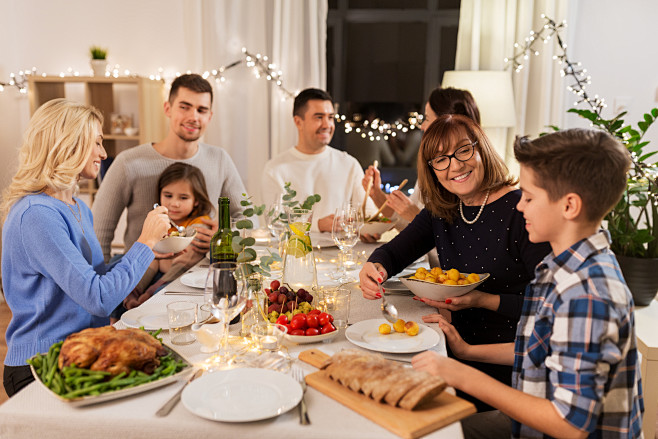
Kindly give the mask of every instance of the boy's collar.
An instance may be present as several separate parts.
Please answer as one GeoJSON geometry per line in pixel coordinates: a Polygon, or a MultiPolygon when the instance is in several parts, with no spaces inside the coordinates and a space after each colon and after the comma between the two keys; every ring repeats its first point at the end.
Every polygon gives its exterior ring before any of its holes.
{"type": "Polygon", "coordinates": [[[557,256],[551,253],[545,257],[540,266],[545,264],[548,268],[553,270],[559,267],[569,266],[573,271],[577,270],[581,263],[588,259],[593,253],[597,253],[611,246],[611,241],[610,233],[607,230],[601,229],[592,235],[577,242],[557,256]]]}

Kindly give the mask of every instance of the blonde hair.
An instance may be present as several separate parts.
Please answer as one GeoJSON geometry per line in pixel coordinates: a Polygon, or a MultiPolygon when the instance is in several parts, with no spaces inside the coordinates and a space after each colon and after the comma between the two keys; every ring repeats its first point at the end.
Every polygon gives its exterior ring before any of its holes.
{"type": "Polygon", "coordinates": [[[451,225],[457,216],[458,196],[449,191],[440,184],[434,171],[427,162],[448,150],[450,146],[456,144],[465,133],[472,142],[477,142],[475,148],[482,160],[483,171],[484,177],[477,190],[482,191],[490,190],[494,191],[505,186],[515,186],[518,182],[510,173],[504,162],[495,150],[481,127],[469,117],[455,114],[449,114],[438,117],[423,134],[417,160],[419,185],[426,208],[436,217],[442,218],[451,225]]]}
{"type": "Polygon", "coordinates": [[[1,208],[3,223],[14,203],[26,195],[40,193],[48,189],[59,191],[70,189],[75,185],[90,155],[95,143],[97,124],[103,125],[103,115],[94,107],[62,99],[54,99],[43,104],[33,115],[24,136],[24,140],[19,152],[18,169],[9,186],[4,190],[1,208]]]}

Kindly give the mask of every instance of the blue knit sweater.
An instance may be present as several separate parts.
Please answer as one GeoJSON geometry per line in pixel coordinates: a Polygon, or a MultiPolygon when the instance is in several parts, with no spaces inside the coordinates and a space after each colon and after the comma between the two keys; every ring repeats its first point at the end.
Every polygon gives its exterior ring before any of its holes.
{"type": "Polygon", "coordinates": [[[37,194],[23,197],[12,207],[3,227],[2,242],[2,280],[5,297],[12,312],[12,318],[6,333],[8,352],[4,363],[9,366],[25,365],[27,359],[39,352],[46,352],[53,343],[60,341],[70,334],[86,328],[108,325],[110,312],[132,291],[154,258],[153,252],[145,244],[135,243],[119,262],[111,268],[105,265],[100,245],[94,231],[91,211],[80,199],[76,199],[81,213],[79,223],[77,206],[71,209],[63,202],[44,194],[37,194]]]}

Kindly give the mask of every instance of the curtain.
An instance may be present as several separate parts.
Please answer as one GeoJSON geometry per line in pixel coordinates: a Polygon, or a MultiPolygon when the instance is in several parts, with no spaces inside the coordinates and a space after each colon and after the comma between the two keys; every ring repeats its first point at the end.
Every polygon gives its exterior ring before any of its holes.
{"type": "MultiPolygon", "coordinates": [[[[199,52],[201,71],[211,70],[244,58],[242,51],[243,46],[251,53],[269,57],[269,62],[276,64],[276,69],[282,72],[282,86],[294,94],[308,87],[324,88],[326,84],[326,36],[327,0],[312,1],[300,0],[199,0],[199,22],[189,21],[187,35],[196,35],[197,44],[191,43],[190,53],[199,52]]],[[[223,147],[230,153],[248,191],[260,203],[261,172],[268,159],[295,145],[297,134],[292,118],[293,99],[285,96],[274,83],[258,77],[244,63],[225,72],[226,82],[215,85],[214,114],[204,140],[208,143],[223,147]]]]}
{"type": "MultiPolygon", "coordinates": [[[[558,22],[568,17],[568,0],[462,0],[461,4],[455,70],[505,70],[504,58],[514,56],[514,42],[523,43],[531,30],[539,30],[543,25],[542,13],[558,22]]],[[[518,165],[514,159],[513,150],[513,142],[515,135],[527,135],[535,138],[539,133],[549,131],[547,126],[554,125],[561,126],[565,116],[563,106],[566,85],[560,75],[560,65],[551,58],[557,51],[554,39],[547,44],[539,43],[535,46],[540,55],[533,55],[528,59],[520,73],[511,72],[515,99],[516,125],[513,129],[498,128],[486,133],[495,139],[494,144],[512,172],[518,175],[518,165]]],[[[567,41],[564,30],[562,36],[567,41]]]]}

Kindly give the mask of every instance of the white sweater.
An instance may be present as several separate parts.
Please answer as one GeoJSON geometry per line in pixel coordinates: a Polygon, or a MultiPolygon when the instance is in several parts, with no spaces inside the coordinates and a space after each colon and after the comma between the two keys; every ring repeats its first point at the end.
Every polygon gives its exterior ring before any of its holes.
{"type": "Polygon", "coordinates": [[[220,195],[230,197],[231,217],[236,216],[243,212],[239,202],[246,191],[236,168],[230,156],[223,148],[201,143],[197,152],[193,157],[183,160],[176,160],[161,156],[150,143],[137,146],[118,154],[102,181],[92,207],[94,222],[94,228],[102,248],[105,260],[110,258],[111,244],[118,221],[124,209],[127,208],[127,225],[124,237],[125,248],[129,249],[139,237],[145,219],[149,211],[153,209],[153,204],[160,201],[157,191],[157,182],[162,171],[174,162],[183,162],[200,168],[205,178],[210,201],[215,206],[220,195]]]}
{"type": "MultiPolygon", "coordinates": [[[[324,151],[318,154],[306,154],[301,152],[294,147],[278,155],[266,163],[262,178],[262,192],[263,202],[268,206],[275,202],[279,196],[284,194],[283,186],[287,182],[291,182],[291,188],[297,192],[296,200],[302,203],[308,196],[316,193],[321,196],[321,201],[313,206],[313,216],[312,231],[318,231],[318,220],[334,213],[336,209],[349,201],[357,206],[361,206],[366,195],[361,183],[364,176],[364,172],[357,160],[345,152],[327,146],[324,151]]],[[[378,209],[369,197],[366,211],[372,214],[378,209]]]]}

